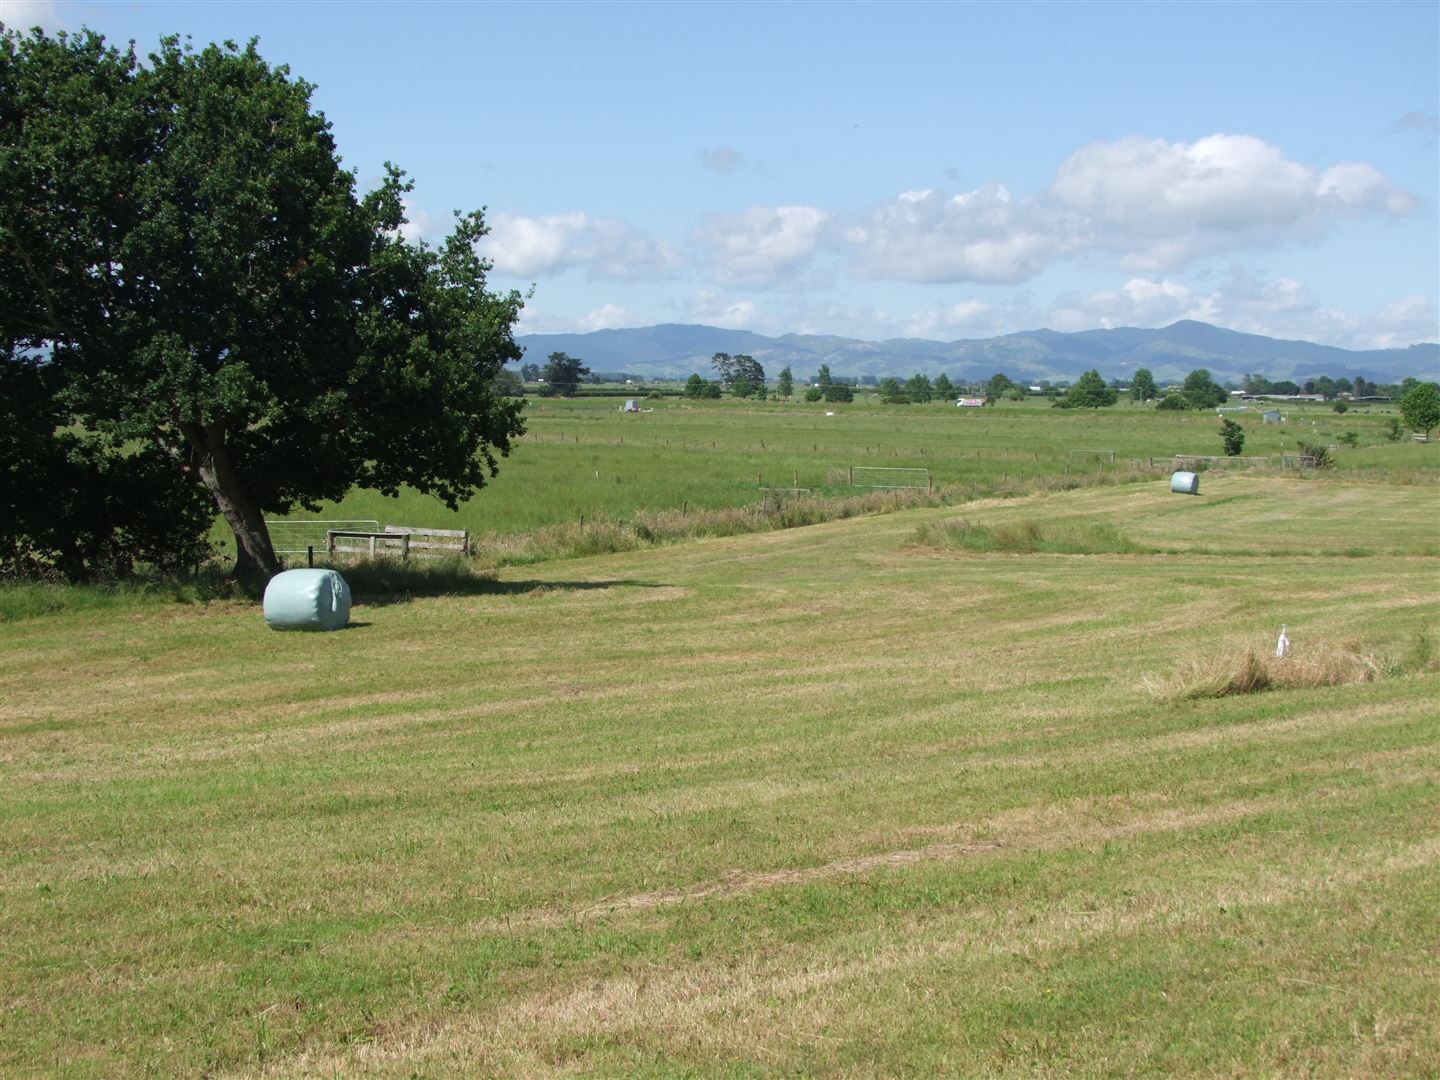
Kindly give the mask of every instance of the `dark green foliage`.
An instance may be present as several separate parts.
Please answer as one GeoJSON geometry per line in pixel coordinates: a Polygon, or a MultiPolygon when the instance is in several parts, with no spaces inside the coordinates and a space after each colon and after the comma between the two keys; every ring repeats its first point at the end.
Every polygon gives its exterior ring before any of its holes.
{"type": "Polygon", "coordinates": [[[1353,431],[1347,431],[1338,437],[1337,442],[1342,445],[1352,448],[1358,447],[1359,443],[1359,436],[1357,432],[1353,431]]]}
{"type": "Polygon", "coordinates": [[[953,397],[956,393],[956,389],[946,373],[942,373],[934,380],[933,390],[936,397],[943,398],[953,397]]]}
{"type": "Polygon", "coordinates": [[[523,428],[520,402],[498,392],[496,374],[521,354],[510,335],[523,298],[490,293],[475,243],[486,231],[480,214],[465,215],[438,249],[402,240],[404,175],[391,168],[377,191],[358,198],[352,174],[341,168],[327,121],[310,107],[311,86],[266,63],[252,46],[211,46],[197,52],[170,38],[146,62],[86,31],[63,38],[5,33],[0,45],[0,354],[11,362],[49,349],[54,392],[65,414],[108,448],[143,446],[139,456],[203,483],[236,535],[239,575],[255,583],[279,569],[263,516],[340,497],[356,484],[394,495],[405,485],[455,505],[484,485],[523,428]]]}
{"type": "Polygon", "coordinates": [[[1016,386],[1008,376],[998,373],[991,377],[987,384],[987,397],[999,398],[1016,386]]]}
{"type": "Polygon", "coordinates": [[[1440,386],[1432,382],[1414,384],[1401,398],[1399,403],[1402,419],[1413,431],[1427,434],[1440,424],[1440,386]]]}
{"type": "Polygon", "coordinates": [[[824,389],[820,387],[810,387],[805,390],[804,396],[804,400],[811,403],[820,401],[824,395],[824,389]]]}
{"type": "Polygon", "coordinates": [[[191,567],[211,554],[206,538],[214,513],[214,503],[202,486],[179,471],[159,449],[150,445],[130,454],[103,437],[68,429],[52,385],[55,374],[46,364],[0,359],[0,484],[0,577],[60,577],[73,582],[128,576],[139,562],[166,572],[191,567]]]}
{"type": "Polygon", "coordinates": [[[736,378],[731,385],[731,391],[734,397],[743,399],[754,396],[756,392],[756,385],[748,380],[743,378],[736,378]]]}
{"type": "Polygon", "coordinates": [[[909,404],[911,400],[904,390],[898,379],[888,376],[879,383],[879,393],[881,402],[888,404],[909,404]]]}
{"type": "Polygon", "coordinates": [[[1141,368],[1135,372],[1131,382],[1131,392],[1132,400],[1138,402],[1145,402],[1155,399],[1158,395],[1158,389],[1154,380],[1153,374],[1149,369],[1141,368]]]}
{"type": "Polygon", "coordinates": [[[717,399],[722,396],[721,385],[717,382],[711,382],[703,378],[697,373],[690,376],[685,385],[683,393],[685,397],[696,400],[717,399]]]}
{"type": "Polygon", "coordinates": [[[925,375],[917,373],[905,382],[905,392],[911,401],[919,403],[926,403],[932,400],[934,393],[929,379],[925,375]]]}
{"type": "Polygon", "coordinates": [[[739,354],[733,357],[734,379],[746,381],[756,386],[763,384],[765,380],[765,375],[762,365],[751,356],[744,354],[739,354]]]}
{"type": "Polygon", "coordinates": [[[1118,391],[1107,385],[1096,369],[1091,369],[1080,376],[1064,397],[1055,401],[1053,407],[1066,408],[1094,408],[1110,406],[1118,402],[1118,391]]]}
{"type": "Polygon", "coordinates": [[[1229,456],[1238,456],[1242,453],[1245,440],[1245,433],[1241,425],[1228,418],[1222,418],[1220,433],[1225,452],[1229,456]]]}
{"type": "Polygon", "coordinates": [[[1199,409],[1211,408],[1223,404],[1228,398],[1227,392],[1216,384],[1208,370],[1203,368],[1192,371],[1185,379],[1182,392],[1192,408],[1199,409]]]}
{"type": "Polygon", "coordinates": [[[580,359],[571,357],[562,351],[549,354],[542,375],[545,385],[541,396],[555,396],[574,397],[577,391],[582,377],[589,374],[589,370],[580,359]]]}
{"type": "Polygon", "coordinates": [[[815,383],[822,387],[827,386],[832,384],[832,378],[828,364],[821,364],[815,383]]]}
{"type": "Polygon", "coordinates": [[[853,401],[854,395],[853,389],[848,385],[832,384],[821,387],[824,400],[829,403],[848,403],[853,401]]]}
{"type": "Polygon", "coordinates": [[[1310,469],[1321,470],[1333,468],[1335,463],[1329,447],[1322,443],[1310,443],[1300,442],[1298,446],[1299,462],[1301,469],[1310,469]]]}
{"type": "Polygon", "coordinates": [[[1166,411],[1184,411],[1191,408],[1191,403],[1182,393],[1171,392],[1157,403],[1156,409],[1166,411]]]}
{"type": "Polygon", "coordinates": [[[786,366],[780,372],[777,378],[776,391],[778,396],[788,399],[793,394],[793,376],[790,367],[786,366]]]}

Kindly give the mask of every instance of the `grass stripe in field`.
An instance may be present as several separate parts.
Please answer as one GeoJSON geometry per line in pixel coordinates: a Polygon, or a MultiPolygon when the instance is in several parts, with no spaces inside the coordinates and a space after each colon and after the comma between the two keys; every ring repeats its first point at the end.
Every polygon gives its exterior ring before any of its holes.
{"type": "Polygon", "coordinates": [[[4,895],[0,1072],[428,1075],[675,1074],[1414,1074],[1439,1058],[1434,823],[1440,811],[1437,673],[1422,652],[1440,625],[1433,555],[1336,555],[1352,535],[1379,551],[1414,552],[1429,541],[1428,492],[1225,477],[1214,508],[1146,485],[920,511],[505,570],[492,592],[356,607],[357,628],[330,635],[274,635],[250,606],[134,607],[24,619],[0,635],[0,889],[4,895]],[[1151,695],[1145,678],[1193,655],[1270,646],[1282,621],[1296,649],[1353,638],[1404,672],[1367,684],[1174,703],[1151,695]],[[1268,553],[1314,536],[1315,555],[977,554],[916,546],[917,526],[960,513],[981,524],[1110,520],[1125,534],[1268,553]]]}

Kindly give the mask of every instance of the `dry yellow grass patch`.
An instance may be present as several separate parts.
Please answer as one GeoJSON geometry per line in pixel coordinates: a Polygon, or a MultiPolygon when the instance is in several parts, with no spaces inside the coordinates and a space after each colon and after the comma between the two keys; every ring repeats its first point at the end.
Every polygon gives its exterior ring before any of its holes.
{"type": "Polygon", "coordinates": [[[1307,689],[1351,685],[1373,682],[1396,672],[1398,664],[1391,658],[1368,651],[1359,642],[1350,641],[1338,644],[1318,642],[1283,656],[1268,655],[1254,648],[1214,656],[1193,658],[1175,671],[1164,675],[1148,675],[1141,685],[1155,696],[1165,700],[1189,700],[1247,694],[1273,689],[1307,689]]]}

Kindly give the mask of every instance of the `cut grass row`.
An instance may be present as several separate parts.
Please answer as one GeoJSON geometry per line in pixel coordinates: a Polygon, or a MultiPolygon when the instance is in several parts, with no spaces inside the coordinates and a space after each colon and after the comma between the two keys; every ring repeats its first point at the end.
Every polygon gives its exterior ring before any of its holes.
{"type": "Polygon", "coordinates": [[[328,636],[268,634],[253,607],[230,603],[32,618],[0,638],[0,886],[4,891],[0,1072],[441,1075],[1044,1074],[1421,1074],[1440,1057],[1436,968],[1437,677],[1422,665],[1370,683],[1174,702],[1155,698],[1144,681],[1198,656],[1269,646],[1284,622],[1297,652],[1340,640],[1402,657],[1440,623],[1433,555],[1411,553],[1434,526],[1425,491],[1230,478],[1198,498],[1170,495],[1162,482],[964,507],[978,528],[1031,519],[1045,532],[1098,515],[1180,549],[1217,543],[1254,555],[982,553],[916,545],[917,530],[957,515],[944,506],[505,570],[488,592],[356,608],[356,628],[328,636]],[[1334,548],[1360,533],[1380,553],[1357,561],[1334,548]],[[1250,529],[1247,504],[1272,514],[1250,529]]]}

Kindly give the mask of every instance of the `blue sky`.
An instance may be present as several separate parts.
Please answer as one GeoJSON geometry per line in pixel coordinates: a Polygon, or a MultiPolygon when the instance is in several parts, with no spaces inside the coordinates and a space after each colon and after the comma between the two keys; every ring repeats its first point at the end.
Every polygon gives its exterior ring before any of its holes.
{"type": "Polygon", "coordinates": [[[189,34],[198,42],[259,37],[262,54],[316,84],[315,103],[331,120],[343,158],[367,188],[391,159],[414,177],[413,232],[434,239],[445,233],[452,210],[487,206],[495,285],[534,290],[521,330],[549,332],[688,321],[758,330],[954,340],[1038,327],[1157,326],[1182,318],[1349,347],[1401,346],[1439,339],[1440,275],[1440,4],[757,4],[179,3],[0,0],[0,21],[59,29],[83,25],[148,48],[164,33],[189,34]]]}

